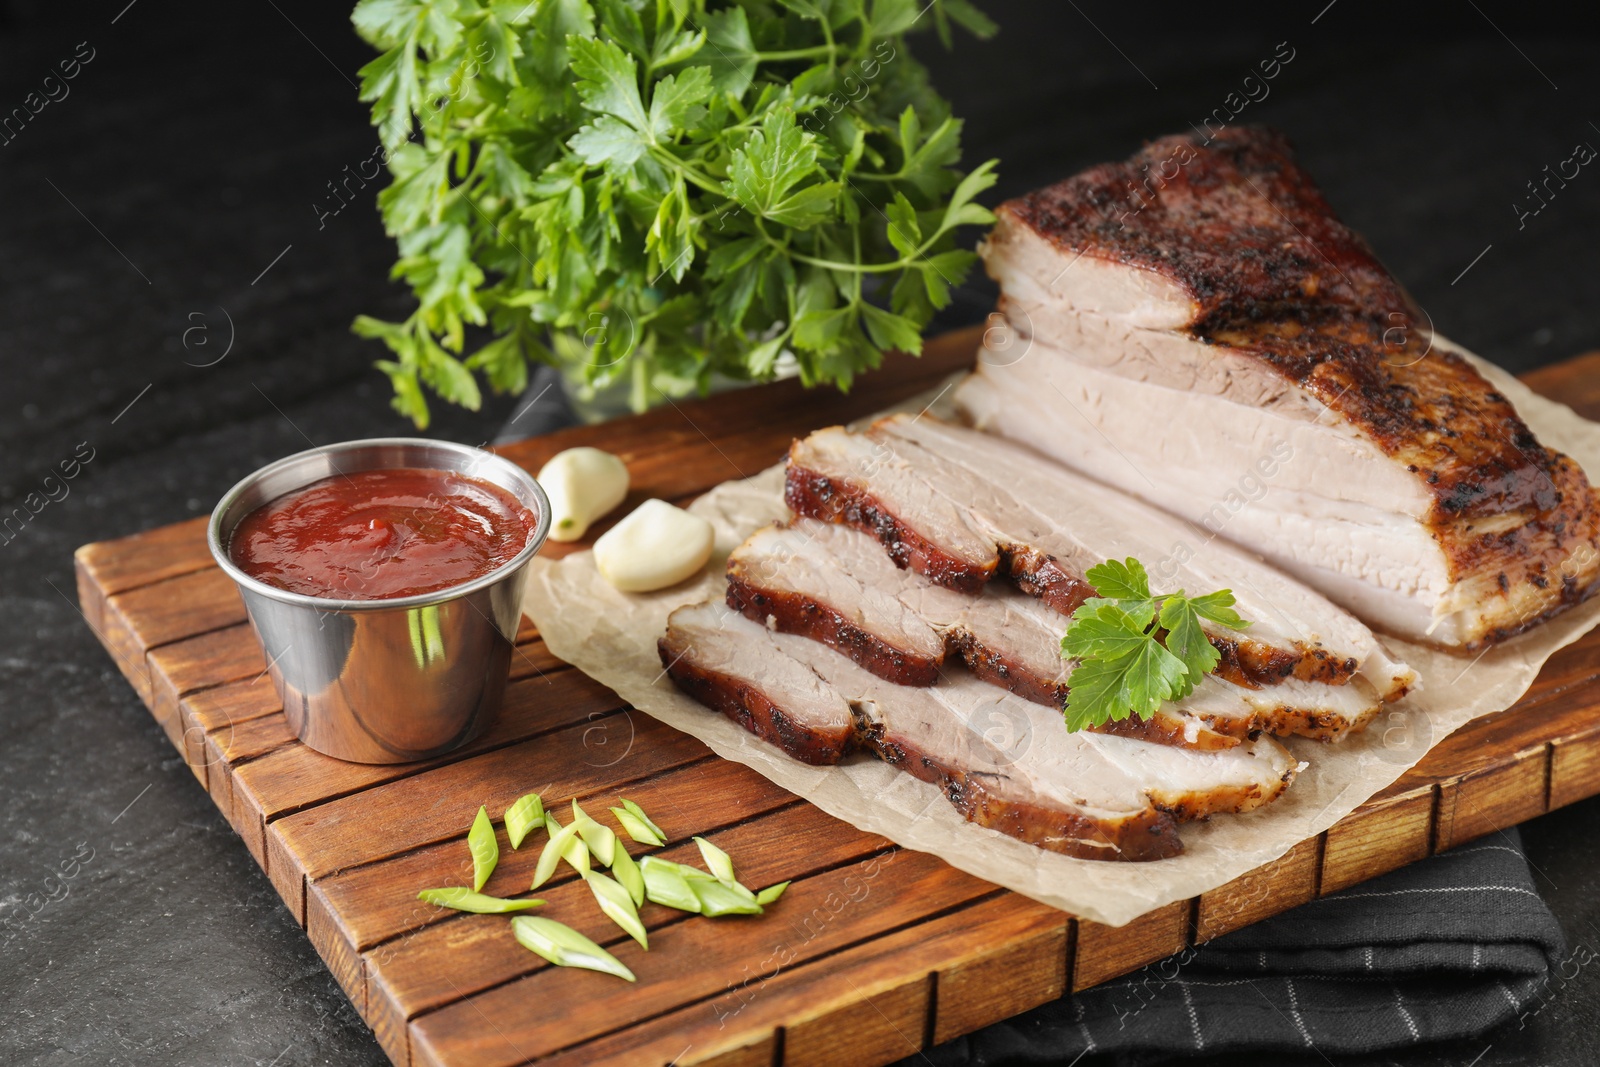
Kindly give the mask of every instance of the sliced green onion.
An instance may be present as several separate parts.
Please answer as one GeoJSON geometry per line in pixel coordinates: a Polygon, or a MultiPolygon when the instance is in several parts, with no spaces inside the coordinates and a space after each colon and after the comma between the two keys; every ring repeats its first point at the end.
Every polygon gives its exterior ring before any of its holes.
{"type": "Polygon", "coordinates": [[[680,865],[654,856],[644,856],[639,865],[644,883],[646,896],[650,901],[679,910],[698,913],[703,909],[699,898],[695,895],[683,873],[680,865]]]}
{"type": "Polygon", "coordinates": [[[785,881],[762,890],[756,894],[756,903],[764,907],[777,901],[783,894],[791,882],[785,881]]]}
{"type": "Polygon", "coordinates": [[[642,905],[646,899],[645,884],[640,869],[629,853],[619,842],[616,847],[611,867],[613,876],[625,887],[636,905],[642,905]]]}
{"type": "Polygon", "coordinates": [[[474,877],[474,890],[481,890],[497,865],[499,852],[493,825],[484,806],[480,807],[469,832],[467,842],[473,863],[474,877]]]}
{"type": "Polygon", "coordinates": [[[611,974],[631,982],[636,980],[634,973],[604,949],[580,933],[563,924],[543,917],[517,916],[512,920],[513,934],[521,945],[557,966],[582,968],[611,974]]]}
{"type": "Polygon", "coordinates": [[[500,914],[524,910],[542,905],[545,901],[538,899],[511,899],[489,896],[464,887],[426,889],[417,895],[420,900],[442,907],[479,914],[500,914]]]}
{"type": "Polygon", "coordinates": [[[544,810],[541,797],[536,793],[528,793],[517,800],[505,812],[504,821],[511,847],[517,849],[530,832],[544,825],[544,810]]]}
{"type": "Polygon", "coordinates": [[[731,858],[725,851],[701,837],[697,836],[694,839],[711,873],[720,881],[730,884],[737,883],[731,858]]]}
{"type": "Polygon", "coordinates": [[[648,949],[647,934],[630,893],[623,885],[601,873],[593,872],[584,877],[602,911],[625,932],[634,938],[642,948],[648,949]]]}
{"type": "Polygon", "coordinates": [[[579,827],[578,832],[593,855],[603,866],[611,866],[617,845],[615,833],[607,827],[588,816],[574,799],[571,804],[575,826],[579,827]]]}
{"type": "Polygon", "coordinates": [[[732,886],[715,879],[692,879],[687,883],[700,902],[700,911],[707,916],[717,916],[735,914],[761,914],[763,910],[754,897],[747,889],[736,884],[732,886]]]}
{"type": "MultiPolygon", "coordinates": [[[[569,846],[576,841],[581,852],[583,865],[579,873],[587,872],[587,851],[577,837],[577,824],[560,827],[560,823],[547,813],[546,825],[551,835],[540,855],[531,889],[537,889],[551,878],[564,854],[570,851],[569,846]]],[[[572,856],[566,856],[567,860],[572,864],[572,856]]],[[[578,863],[573,863],[574,868],[578,867],[578,863]]]]}
{"type": "Polygon", "coordinates": [[[631,800],[623,799],[622,804],[624,808],[644,824],[662,844],[666,841],[667,835],[645,812],[641,807],[631,800]]]}
{"type": "Polygon", "coordinates": [[[658,847],[665,844],[664,839],[656,835],[649,825],[626,809],[611,806],[610,811],[627,834],[637,843],[658,847]]]}
{"type": "MultiPolygon", "coordinates": [[[[581,825],[575,821],[571,827],[577,832],[577,836],[568,841],[562,851],[562,858],[580,874],[587,874],[591,869],[591,854],[586,844],[581,837],[581,825]]],[[[553,822],[559,827],[559,822],[547,816],[547,827],[553,822]]]]}

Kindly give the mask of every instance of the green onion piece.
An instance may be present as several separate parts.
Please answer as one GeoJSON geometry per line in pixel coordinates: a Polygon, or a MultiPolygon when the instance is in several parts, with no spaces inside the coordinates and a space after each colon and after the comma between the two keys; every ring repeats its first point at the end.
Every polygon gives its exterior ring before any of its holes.
{"type": "Polygon", "coordinates": [[[467,841],[473,862],[474,876],[474,890],[481,890],[495,868],[499,857],[499,852],[493,825],[484,806],[481,806],[469,832],[467,841]]]}
{"type": "Polygon", "coordinates": [[[504,816],[504,822],[512,848],[517,849],[530,832],[544,825],[544,810],[541,797],[536,793],[528,793],[520,798],[507,809],[504,816]]]}
{"type": "MultiPolygon", "coordinates": [[[[551,815],[547,814],[545,823],[551,835],[540,855],[531,889],[537,889],[551,878],[569,845],[577,839],[577,826],[574,824],[563,827],[551,815]]],[[[585,848],[582,853],[583,861],[587,861],[587,852],[585,848]]],[[[579,840],[579,848],[583,847],[579,840]]]]}
{"type": "Polygon", "coordinates": [[[722,849],[697,835],[694,839],[711,873],[720,881],[730,884],[737,882],[731,857],[722,849]]]}
{"type": "Polygon", "coordinates": [[[647,897],[650,901],[679,910],[698,913],[703,907],[683,874],[678,864],[662,860],[654,856],[645,856],[639,863],[647,897]]]}
{"type": "Polygon", "coordinates": [[[762,890],[756,894],[756,903],[764,907],[773,903],[779,899],[790,884],[788,880],[762,890]]]}
{"type": "Polygon", "coordinates": [[[521,945],[557,966],[584,968],[614,975],[631,982],[636,980],[634,973],[604,949],[580,933],[563,924],[543,917],[518,916],[512,919],[513,934],[521,945]]]}
{"type": "Polygon", "coordinates": [[[426,889],[418,894],[418,899],[443,907],[479,914],[500,914],[524,910],[542,905],[545,901],[538,899],[509,899],[489,896],[464,887],[426,889]]]}
{"type": "Polygon", "coordinates": [[[622,803],[624,808],[647,826],[652,833],[664,843],[668,837],[664,831],[656,824],[650,818],[639,805],[628,799],[623,799],[622,803]]]}
{"type": "Polygon", "coordinates": [[[744,887],[734,887],[714,879],[694,879],[687,883],[700,902],[702,913],[708,916],[717,916],[735,914],[760,914],[764,911],[749,891],[740,892],[744,887]]]}
{"type": "Polygon", "coordinates": [[[628,890],[618,882],[598,872],[593,872],[584,877],[602,911],[625,932],[635,939],[642,948],[648,949],[646,929],[640,919],[634,902],[628,890]]]}
{"type": "Polygon", "coordinates": [[[645,885],[640,869],[631,856],[619,842],[615,850],[613,862],[611,866],[613,875],[628,891],[635,905],[642,905],[645,900],[645,885]]]}
{"type": "Polygon", "coordinates": [[[617,843],[615,833],[607,827],[588,816],[574,799],[571,804],[574,822],[579,828],[578,833],[594,856],[604,866],[612,866],[617,843]]]}
{"type": "Polygon", "coordinates": [[[610,811],[627,834],[637,843],[658,847],[665,844],[665,840],[654,832],[646,822],[624,808],[610,807],[610,811]]]}
{"type": "Polygon", "coordinates": [[[585,843],[581,838],[581,827],[577,822],[571,825],[575,831],[579,831],[578,835],[569,840],[562,851],[562,858],[580,874],[587,874],[591,869],[591,854],[585,843]]]}

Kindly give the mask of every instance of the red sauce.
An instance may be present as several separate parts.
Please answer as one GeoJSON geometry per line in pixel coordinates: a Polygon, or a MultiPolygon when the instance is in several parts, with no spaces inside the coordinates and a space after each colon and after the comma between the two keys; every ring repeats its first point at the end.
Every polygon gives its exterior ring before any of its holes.
{"type": "Polygon", "coordinates": [[[537,520],[509,492],[485,481],[440,470],[395,467],[326,478],[272,500],[248,514],[233,533],[229,554],[246,575],[291,592],[332,599],[377,600],[434,592],[487,575],[514,558],[526,545],[537,520]]]}

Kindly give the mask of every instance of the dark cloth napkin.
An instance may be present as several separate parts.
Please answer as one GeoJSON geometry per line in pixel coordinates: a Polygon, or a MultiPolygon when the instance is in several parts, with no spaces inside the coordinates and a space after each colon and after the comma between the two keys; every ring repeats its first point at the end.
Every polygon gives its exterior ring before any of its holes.
{"type": "Polygon", "coordinates": [[[1253,1051],[1371,1052],[1472,1036],[1514,1017],[1535,1000],[1564,951],[1562,930],[1534,887],[1519,835],[1511,830],[1421,861],[1235,932],[1134,973],[955,1040],[905,1063],[938,1065],[1067,1064],[1086,1053],[1208,1054],[1253,1051]]]}

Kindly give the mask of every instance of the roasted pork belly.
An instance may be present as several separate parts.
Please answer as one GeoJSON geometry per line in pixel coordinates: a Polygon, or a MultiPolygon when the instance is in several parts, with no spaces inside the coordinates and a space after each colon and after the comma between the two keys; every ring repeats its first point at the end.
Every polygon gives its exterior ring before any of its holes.
{"type": "MultiPolygon", "coordinates": [[[[881,678],[903,685],[934,685],[950,655],[957,657],[975,676],[1038,703],[1059,708],[1065,699],[1071,662],[1062,660],[1060,642],[1067,620],[1044,603],[996,582],[971,595],[941,587],[916,571],[896,567],[873,536],[849,526],[798,518],[791,523],[761,529],[729,556],[727,604],[768,627],[822,641],[881,678]]],[[[1335,739],[1363,726],[1382,704],[1367,685],[1331,685],[1290,679],[1279,685],[1252,690],[1209,676],[1183,701],[1163,706],[1150,720],[1133,717],[1097,728],[1103,732],[1204,749],[1228,747],[1262,732],[1335,739]]]]}
{"type": "Polygon", "coordinates": [[[958,390],[957,401],[974,425],[1009,437],[1254,550],[1378,627],[1404,637],[1469,649],[1504,639],[1590,595],[1600,577],[1600,505],[1584,473],[1570,458],[1546,448],[1460,349],[1443,339],[1356,233],[1339,221],[1279,135],[1239,128],[1202,143],[1187,135],[1155,141],[1125,163],[1103,165],[1005,204],[980,252],[1003,293],[1001,309],[1017,335],[979,359],[978,373],[958,390]]]}
{"type": "Polygon", "coordinates": [[[1264,738],[1219,751],[1201,752],[1121,737],[1068,732],[1059,713],[958,672],[929,688],[888,683],[817,641],[771,630],[719,604],[700,604],[674,611],[659,650],[668,674],[689,693],[790,754],[815,763],[836,762],[853,749],[867,752],[936,786],[966,819],[1032,844],[1069,855],[1100,859],[1149,860],[1176,855],[1183,849],[1174,825],[1181,820],[1250,810],[1279,796],[1297,773],[1296,761],[1276,741],[1264,738]],[[840,708],[848,709],[855,727],[850,744],[839,746],[840,708]],[[814,728],[822,732],[814,742],[804,736],[814,728]]]}
{"type": "Polygon", "coordinates": [[[1366,626],[1322,597],[1231,545],[1201,535],[1181,521],[999,437],[921,417],[882,419],[862,435],[835,428],[816,432],[792,446],[786,476],[786,500],[797,514],[856,527],[876,536],[896,563],[916,570],[941,585],[962,590],[979,590],[996,574],[1009,575],[1021,589],[1066,616],[1093,593],[1084,573],[1102,560],[1137,557],[1149,568],[1157,592],[1233,590],[1250,629],[1240,632],[1206,622],[1207,636],[1223,657],[1216,674],[1249,689],[1276,686],[1288,680],[1346,685],[1354,679],[1382,700],[1396,699],[1415,680],[1414,672],[1391,657],[1366,626]]]}

